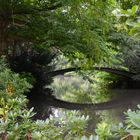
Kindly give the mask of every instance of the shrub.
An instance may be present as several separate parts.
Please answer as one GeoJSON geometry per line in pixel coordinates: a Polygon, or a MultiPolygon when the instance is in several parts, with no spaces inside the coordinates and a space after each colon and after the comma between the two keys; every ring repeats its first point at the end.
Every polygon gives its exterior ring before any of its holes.
{"type": "Polygon", "coordinates": [[[14,73],[8,68],[3,60],[0,60],[0,136],[2,140],[21,140],[25,139],[32,140],[30,139],[37,140],[53,140],[58,139],[56,140],[69,139],[76,140],[81,138],[85,134],[86,120],[89,118],[82,116],[80,116],[78,112],[74,111],[66,112],[62,115],[58,117],[53,117],[49,118],[44,121],[41,120],[33,121],[32,118],[34,115],[33,108],[29,109],[28,110],[27,105],[28,101],[26,97],[26,92],[28,92],[32,87],[32,85],[28,83],[26,79],[25,78],[21,78],[19,74],[14,73]]]}

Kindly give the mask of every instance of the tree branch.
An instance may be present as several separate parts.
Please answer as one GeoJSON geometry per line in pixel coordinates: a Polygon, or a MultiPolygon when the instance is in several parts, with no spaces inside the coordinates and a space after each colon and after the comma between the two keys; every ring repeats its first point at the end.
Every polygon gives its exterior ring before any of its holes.
{"type": "Polygon", "coordinates": [[[45,12],[53,10],[57,10],[55,9],[62,7],[62,4],[60,3],[56,3],[58,4],[55,4],[49,7],[39,8],[33,8],[27,11],[27,9],[23,9],[20,11],[15,11],[14,10],[13,15],[17,15],[22,14],[24,15],[37,14],[40,12],[45,12]]]}

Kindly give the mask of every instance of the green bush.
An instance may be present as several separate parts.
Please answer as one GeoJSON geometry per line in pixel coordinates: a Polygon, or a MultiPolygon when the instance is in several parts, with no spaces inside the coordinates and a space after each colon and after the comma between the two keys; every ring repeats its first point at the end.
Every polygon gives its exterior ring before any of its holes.
{"type": "Polygon", "coordinates": [[[80,116],[78,112],[74,111],[65,112],[61,115],[57,117],[52,116],[44,121],[41,120],[33,121],[32,118],[35,113],[33,112],[33,108],[29,109],[28,110],[27,105],[28,101],[26,97],[26,93],[32,88],[32,85],[28,83],[26,79],[25,78],[21,78],[19,74],[14,73],[8,68],[3,60],[0,60],[0,139],[5,140],[5,139],[10,140],[24,140],[26,139],[31,140],[29,139],[38,140],[63,140],[61,139],[76,140],[81,139],[85,135],[90,136],[85,133],[86,122],[88,118],[83,116],[80,116]]]}
{"type": "Polygon", "coordinates": [[[138,139],[138,136],[140,139],[140,105],[138,105],[138,109],[136,111],[132,111],[130,108],[125,114],[127,115],[127,121],[126,119],[127,126],[126,130],[130,135],[134,136],[134,139],[138,139]]]}

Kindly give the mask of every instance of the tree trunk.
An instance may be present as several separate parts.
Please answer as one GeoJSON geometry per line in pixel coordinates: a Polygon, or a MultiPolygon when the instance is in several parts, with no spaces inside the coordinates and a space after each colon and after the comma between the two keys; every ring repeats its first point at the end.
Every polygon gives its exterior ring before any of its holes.
{"type": "Polygon", "coordinates": [[[7,47],[8,49],[8,44],[7,31],[7,24],[8,26],[7,22],[6,22],[2,20],[0,20],[0,56],[5,54],[7,47]]]}

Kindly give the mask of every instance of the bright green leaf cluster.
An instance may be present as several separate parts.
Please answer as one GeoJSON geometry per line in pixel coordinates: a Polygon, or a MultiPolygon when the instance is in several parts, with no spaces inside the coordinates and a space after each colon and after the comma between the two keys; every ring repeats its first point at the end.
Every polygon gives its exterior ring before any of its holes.
{"type": "Polygon", "coordinates": [[[130,110],[130,109],[126,112],[127,118],[127,132],[128,132],[135,137],[139,137],[138,136],[140,137],[140,105],[138,105],[138,109],[135,111],[130,110]]]}

